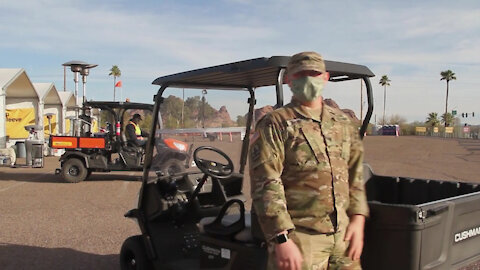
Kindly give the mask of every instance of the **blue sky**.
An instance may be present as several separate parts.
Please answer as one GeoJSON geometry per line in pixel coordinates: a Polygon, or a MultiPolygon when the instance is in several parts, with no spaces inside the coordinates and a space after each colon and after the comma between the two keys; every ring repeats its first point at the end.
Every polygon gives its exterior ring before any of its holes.
{"type": "MultiPolygon", "coordinates": [[[[307,50],[317,51],[329,60],[366,64],[377,76],[372,79],[377,119],[381,117],[383,109],[383,89],[377,82],[384,73],[393,81],[387,91],[387,116],[395,114],[405,117],[409,121],[424,121],[429,112],[444,113],[446,83],[440,80],[440,71],[450,69],[456,73],[457,80],[451,82],[449,109],[457,109],[458,113],[476,111],[476,117],[467,121],[471,124],[480,124],[480,2],[476,0],[468,1],[307,1],[266,0],[170,1],[108,1],[32,0],[12,1],[2,0],[0,4],[0,38],[0,67],[25,69],[33,82],[54,82],[58,90],[63,89],[63,63],[74,59],[99,64],[88,77],[87,90],[89,99],[106,100],[113,98],[113,78],[108,76],[111,65],[118,65],[122,72],[123,96],[139,102],[149,102],[158,89],[150,83],[159,76],[202,67],[264,56],[288,55],[307,50]]],[[[339,86],[331,84],[325,90],[325,96],[334,98],[341,107],[353,109],[358,115],[360,106],[359,81],[339,86]]],[[[266,91],[258,96],[260,106],[274,101],[273,92],[266,91]]],[[[206,96],[211,104],[218,108],[228,102],[210,94],[206,96]]],[[[243,111],[233,106],[228,106],[233,119],[243,111]]],[[[67,89],[73,89],[72,72],[67,72],[67,89]]]]}

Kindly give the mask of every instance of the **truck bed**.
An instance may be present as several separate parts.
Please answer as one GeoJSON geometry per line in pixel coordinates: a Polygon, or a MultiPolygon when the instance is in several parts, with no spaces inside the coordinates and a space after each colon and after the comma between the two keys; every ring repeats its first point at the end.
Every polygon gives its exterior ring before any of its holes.
{"type": "Polygon", "coordinates": [[[364,269],[373,270],[451,270],[455,269],[466,270],[480,269],[480,185],[473,183],[444,181],[373,175],[369,166],[365,167],[367,198],[371,213],[370,217],[367,221],[365,232],[365,246],[362,258],[362,265],[364,269]]]}

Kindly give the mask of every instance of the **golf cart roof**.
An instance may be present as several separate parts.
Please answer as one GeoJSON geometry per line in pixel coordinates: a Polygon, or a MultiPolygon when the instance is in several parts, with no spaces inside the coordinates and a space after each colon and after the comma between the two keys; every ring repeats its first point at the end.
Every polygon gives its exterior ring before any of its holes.
{"type": "MultiPolygon", "coordinates": [[[[273,56],[269,58],[264,57],[215,66],[188,71],[160,77],[154,80],[151,84],[162,85],[166,84],[171,87],[208,88],[238,89],[253,88],[275,85],[278,83],[278,75],[281,69],[285,69],[290,59],[290,56],[273,56]]],[[[343,81],[357,79],[367,77],[373,77],[374,75],[366,66],[339,62],[331,61],[325,61],[327,71],[330,71],[330,81],[343,81]]]]}
{"type": "Polygon", "coordinates": [[[88,101],[83,105],[94,108],[106,109],[104,108],[114,109],[119,108],[128,110],[129,109],[136,109],[153,110],[153,104],[140,103],[128,102],[124,102],[104,101],[88,101]]]}

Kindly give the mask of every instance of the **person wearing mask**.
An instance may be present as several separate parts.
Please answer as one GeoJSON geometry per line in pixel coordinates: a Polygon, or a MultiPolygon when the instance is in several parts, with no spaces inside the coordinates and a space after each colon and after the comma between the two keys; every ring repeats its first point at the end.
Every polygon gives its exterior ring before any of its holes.
{"type": "Polygon", "coordinates": [[[357,128],[342,111],[324,104],[322,96],[324,87],[329,79],[322,56],[314,52],[303,52],[292,56],[287,66],[286,80],[293,94],[292,102],[266,115],[258,122],[250,144],[250,170],[252,205],[268,245],[269,254],[268,269],[296,270],[305,269],[361,269],[359,260],[363,247],[364,228],[365,218],[369,213],[363,180],[363,148],[357,128]]]}

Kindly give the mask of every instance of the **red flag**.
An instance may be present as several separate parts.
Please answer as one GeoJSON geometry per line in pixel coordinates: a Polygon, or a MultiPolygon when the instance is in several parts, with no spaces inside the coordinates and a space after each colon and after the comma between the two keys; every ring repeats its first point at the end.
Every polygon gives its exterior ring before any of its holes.
{"type": "Polygon", "coordinates": [[[122,81],[118,81],[115,85],[115,87],[122,87],[122,81]]]}

